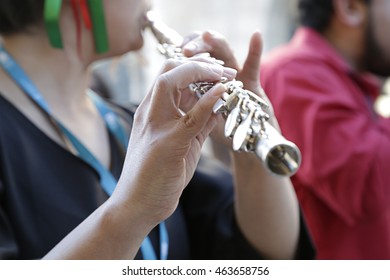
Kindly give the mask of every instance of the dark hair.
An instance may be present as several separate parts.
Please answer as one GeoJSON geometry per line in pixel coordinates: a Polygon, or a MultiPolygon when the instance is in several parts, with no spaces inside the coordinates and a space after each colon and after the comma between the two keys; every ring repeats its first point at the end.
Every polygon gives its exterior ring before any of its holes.
{"type": "Polygon", "coordinates": [[[8,35],[19,32],[27,31],[28,28],[34,25],[41,23],[43,19],[43,12],[44,0],[0,0],[0,35],[8,35]]]}
{"type": "MultiPolygon", "coordinates": [[[[298,8],[300,23],[304,26],[310,27],[317,30],[317,31],[322,32],[326,29],[329,24],[334,12],[333,0],[299,0],[298,4],[298,8]]],[[[368,3],[372,0],[363,0],[368,3]]]]}
{"type": "Polygon", "coordinates": [[[298,7],[300,23],[304,26],[310,27],[315,29],[320,32],[324,31],[324,30],[328,25],[332,16],[334,11],[333,6],[333,0],[299,0],[298,7]]]}

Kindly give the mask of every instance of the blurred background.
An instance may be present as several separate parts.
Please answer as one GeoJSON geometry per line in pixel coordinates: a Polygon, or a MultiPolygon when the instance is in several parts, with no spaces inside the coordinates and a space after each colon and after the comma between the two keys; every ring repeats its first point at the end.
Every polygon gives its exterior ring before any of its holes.
{"type": "MultiPolygon", "coordinates": [[[[166,24],[175,29],[180,35],[184,36],[194,31],[213,30],[223,34],[229,41],[238,59],[242,63],[245,59],[251,34],[256,30],[260,30],[263,36],[264,44],[263,54],[271,49],[287,41],[291,36],[296,26],[295,8],[297,0],[199,0],[195,1],[177,0],[151,0],[153,9],[166,24]]],[[[128,54],[120,58],[108,60],[97,63],[94,67],[95,74],[99,76],[99,82],[104,84],[103,88],[110,88],[109,96],[114,100],[125,105],[129,103],[139,103],[145,95],[165,58],[158,53],[156,48],[157,43],[150,33],[145,32],[145,45],[142,50],[128,54]]]]}
{"type": "MultiPolygon", "coordinates": [[[[183,36],[187,35],[194,31],[213,30],[223,34],[228,40],[241,64],[245,60],[250,37],[255,30],[261,30],[264,42],[263,55],[272,49],[289,40],[297,25],[296,10],[297,0],[199,0],[195,1],[181,0],[151,0],[153,9],[166,24],[174,29],[183,36]]],[[[151,85],[165,58],[159,54],[156,47],[157,43],[150,32],[145,32],[145,45],[143,49],[137,52],[133,52],[122,57],[98,62],[93,67],[98,83],[95,88],[108,90],[102,93],[116,102],[126,106],[130,104],[139,104],[151,85]]],[[[376,110],[383,116],[390,117],[390,84],[388,80],[383,89],[383,93],[376,104],[376,110]]]]}

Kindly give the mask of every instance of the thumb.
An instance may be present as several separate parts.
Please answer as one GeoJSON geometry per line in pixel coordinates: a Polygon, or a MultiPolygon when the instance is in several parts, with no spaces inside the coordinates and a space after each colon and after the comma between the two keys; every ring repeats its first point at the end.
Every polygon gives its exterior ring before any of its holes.
{"type": "MultiPolygon", "coordinates": [[[[226,86],[222,84],[218,83],[198,100],[198,101],[194,106],[186,115],[181,118],[180,126],[181,126],[182,135],[187,138],[187,137],[192,138],[200,135],[208,124],[213,114],[213,108],[215,104],[222,95],[226,90],[226,86]]],[[[208,134],[212,130],[205,132],[208,134]]]]}
{"type": "Polygon", "coordinates": [[[249,51],[241,72],[242,77],[246,77],[244,78],[249,81],[254,81],[259,80],[260,72],[260,66],[262,50],[263,44],[261,34],[258,30],[252,36],[250,42],[249,51]]]}

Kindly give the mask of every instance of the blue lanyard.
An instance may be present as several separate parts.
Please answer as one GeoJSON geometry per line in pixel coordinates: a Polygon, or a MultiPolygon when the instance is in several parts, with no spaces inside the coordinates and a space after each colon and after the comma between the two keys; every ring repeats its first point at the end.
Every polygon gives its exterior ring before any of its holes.
{"type": "Polygon", "coordinates": [[[88,95],[94,103],[103,119],[105,120],[106,125],[110,131],[117,139],[122,146],[122,147],[126,148],[128,144],[129,138],[128,140],[128,136],[120,122],[120,120],[117,114],[110,109],[106,104],[103,98],[101,97],[91,90],[89,90],[88,95]]]}
{"type": "MultiPolygon", "coordinates": [[[[103,99],[91,90],[87,93],[98,109],[101,115],[104,119],[107,126],[111,133],[116,136],[117,140],[126,148],[129,140],[121,124],[120,123],[119,118],[111,109],[107,107],[103,99]]],[[[167,259],[168,251],[168,232],[166,226],[163,221],[159,226],[160,248],[160,259],[167,259]]],[[[141,249],[144,259],[151,260],[156,260],[157,258],[155,253],[151,242],[149,238],[145,238],[142,244],[141,249]]]]}
{"type": "MultiPolygon", "coordinates": [[[[0,65],[21,89],[26,94],[45,112],[58,127],[66,138],[69,140],[73,147],[77,152],[77,156],[81,158],[96,170],[99,173],[101,186],[110,197],[116,187],[117,181],[109,170],[97,160],[95,156],[59,121],[54,118],[47,103],[43,98],[39,91],[28,77],[24,71],[4,48],[0,45],[0,65]]],[[[109,131],[113,134],[126,150],[128,138],[119,120],[118,115],[109,108],[101,98],[90,91],[89,95],[103,118],[109,131]]],[[[160,248],[160,259],[165,260],[168,256],[169,238],[165,223],[163,221],[159,226],[160,248]]],[[[151,243],[150,238],[146,237],[141,245],[141,249],[144,259],[157,260],[157,256],[151,243]]]]}

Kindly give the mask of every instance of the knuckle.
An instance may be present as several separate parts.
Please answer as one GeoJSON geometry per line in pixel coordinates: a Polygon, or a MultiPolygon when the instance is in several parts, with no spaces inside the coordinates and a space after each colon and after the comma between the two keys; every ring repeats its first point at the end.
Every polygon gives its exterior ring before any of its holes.
{"type": "Polygon", "coordinates": [[[169,74],[165,73],[163,73],[157,78],[156,85],[156,89],[159,90],[165,91],[169,89],[171,83],[171,79],[169,74]]]}
{"type": "Polygon", "coordinates": [[[186,114],[186,115],[182,117],[182,122],[184,126],[185,129],[192,129],[197,126],[197,121],[194,115],[192,114],[186,114]]]}
{"type": "Polygon", "coordinates": [[[163,67],[163,71],[166,72],[173,69],[173,68],[177,67],[177,60],[173,59],[174,58],[170,58],[166,60],[163,67]]]}
{"type": "Polygon", "coordinates": [[[200,62],[196,61],[190,61],[192,62],[188,62],[187,66],[191,72],[196,73],[199,71],[200,67],[200,62]]]}

